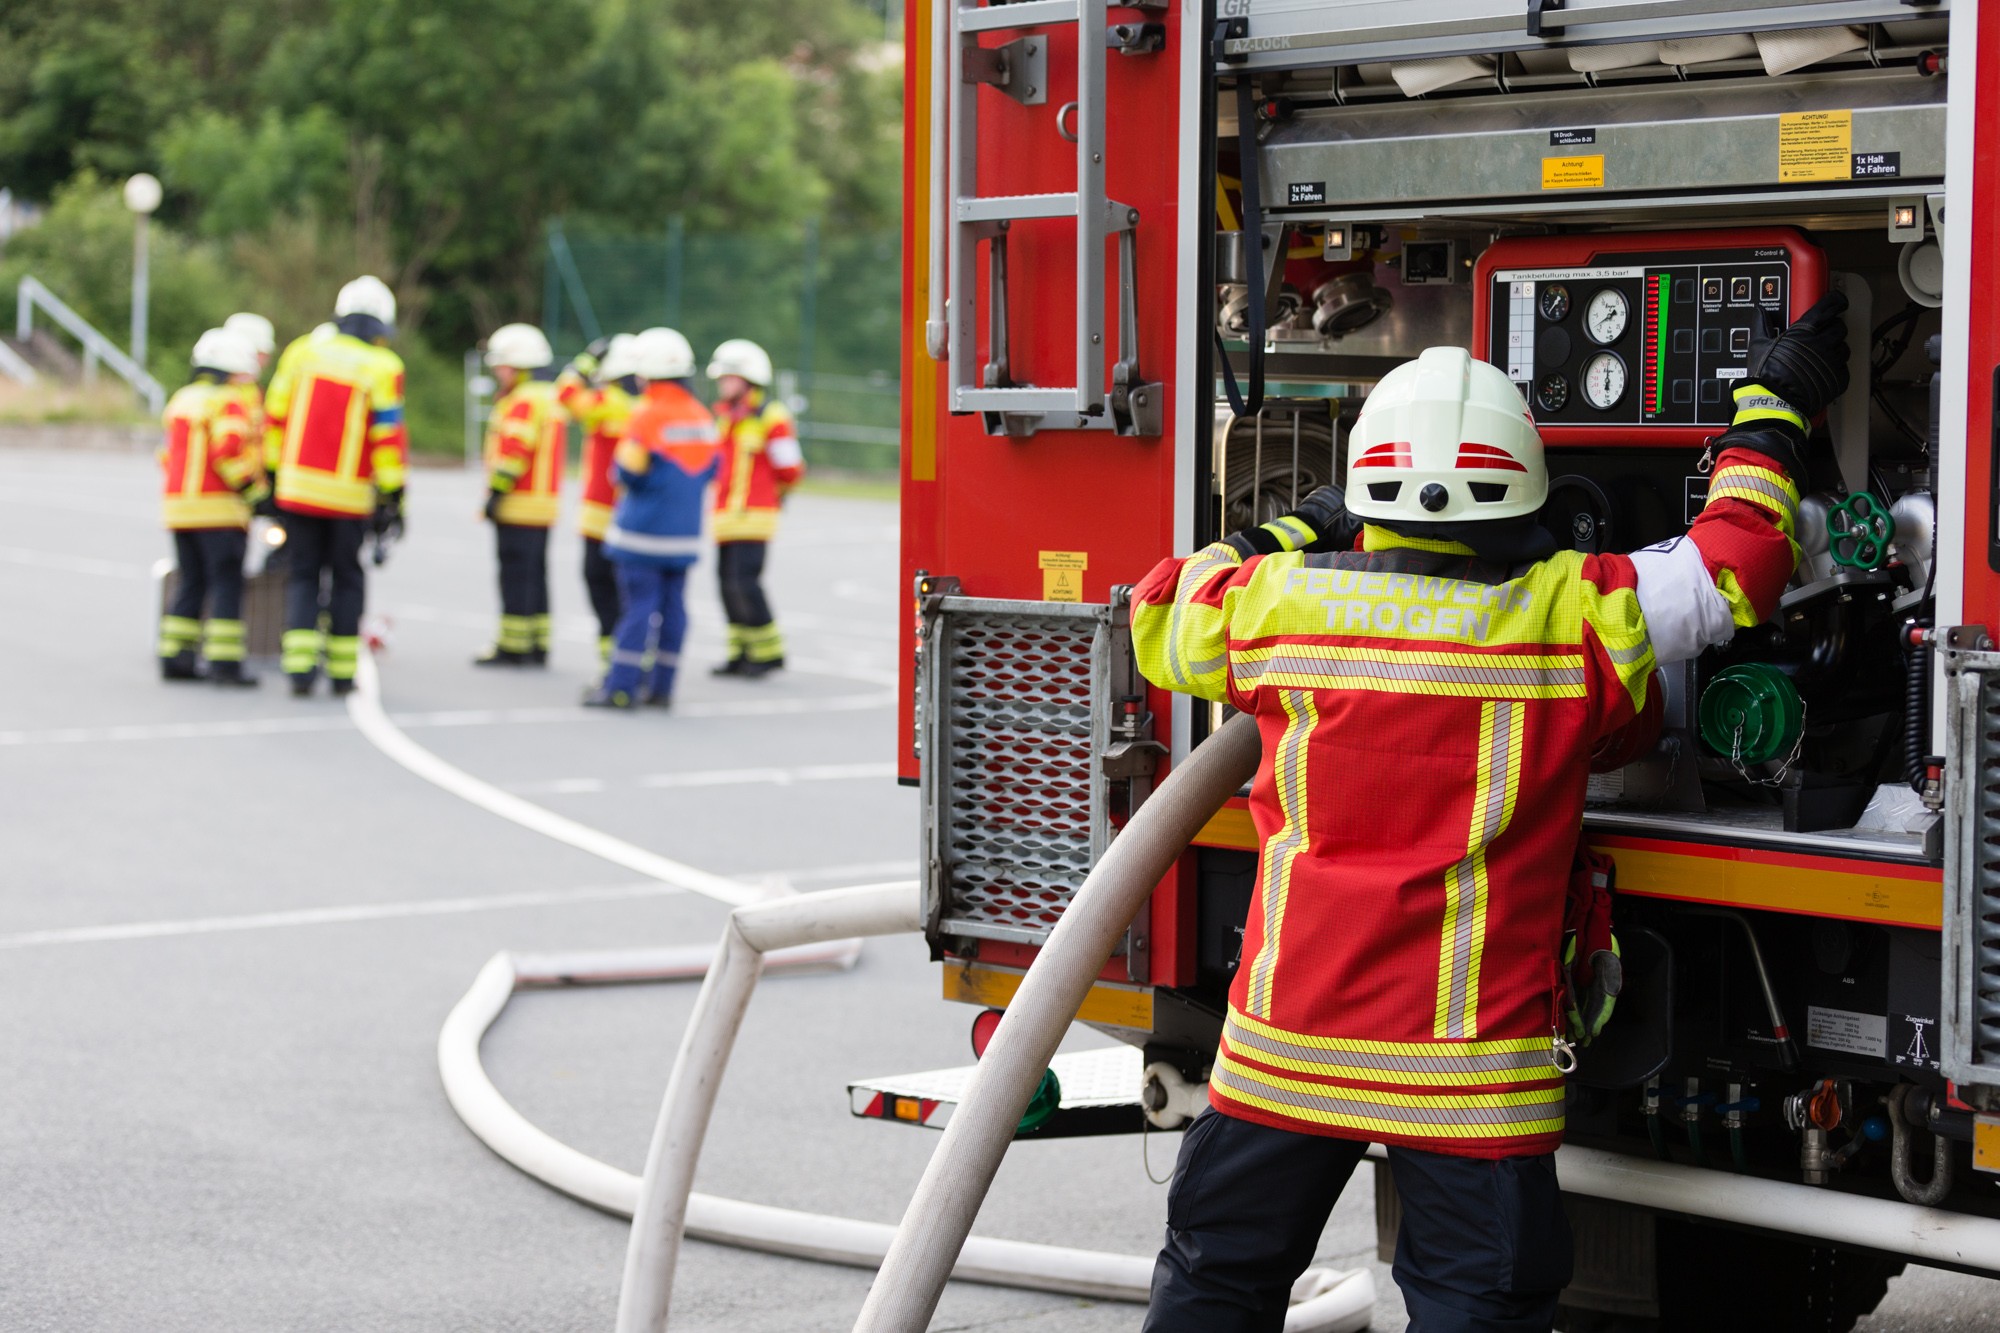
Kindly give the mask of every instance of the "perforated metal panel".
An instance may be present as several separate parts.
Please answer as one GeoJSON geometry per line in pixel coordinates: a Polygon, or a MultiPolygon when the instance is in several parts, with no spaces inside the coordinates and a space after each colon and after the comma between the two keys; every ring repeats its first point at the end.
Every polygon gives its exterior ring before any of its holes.
{"type": "Polygon", "coordinates": [[[950,596],[933,599],[926,611],[921,679],[926,906],[932,934],[1038,942],[1046,936],[1108,842],[1107,785],[1099,761],[1108,737],[1112,702],[1125,683],[1130,654],[1123,618],[1111,605],[1000,601],[950,596]]]}
{"type": "Polygon", "coordinates": [[[1943,942],[1945,993],[1942,999],[1942,1069],[1975,1104],[1994,1105],[2000,1085],[2000,653],[1947,650],[1946,823],[1943,942]]]}

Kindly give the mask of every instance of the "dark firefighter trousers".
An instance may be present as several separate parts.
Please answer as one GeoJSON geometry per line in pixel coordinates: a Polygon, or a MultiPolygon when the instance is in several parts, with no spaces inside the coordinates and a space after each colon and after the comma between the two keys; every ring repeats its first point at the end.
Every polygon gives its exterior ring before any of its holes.
{"type": "Polygon", "coordinates": [[[199,640],[209,661],[241,661],[244,655],[244,629],[242,618],[244,583],[242,568],[247,546],[247,533],[238,528],[174,529],[177,578],[175,594],[162,621],[159,655],[170,658],[195,649],[199,640]],[[204,606],[209,614],[203,626],[204,606]]]}
{"type": "Polygon", "coordinates": [[[354,679],[359,661],[359,628],[365,602],[365,581],[361,563],[361,549],[369,526],[368,519],[306,515],[288,512],[282,517],[287,537],[284,550],[289,566],[286,597],[286,627],[281,646],[281,667],[288,676],[310,676],[315,672],[323,650],[329,679],[354,679]],[[320,624],[323,606],[327,621],[323,638],[320,624]]]}
{"type": "Polygon", "coordinates": [[[608,661],[610,644],[616,633],[621,607],[621,601],[617,568],[606,554],[603,539],[585,536],[584,543],[583,574],[591,606],[598,625],[600,645],[604,656],[608,661]]]}
{"type": "Polygon", "coordinates": [[[767,598],[761,584],[769,543],[760,541],[728,541],[717,544],[719,586],[727,620],[730,656],[754,662],[768,662],[783,659],[783,645],[767,598]]]}
{"type": "MultiPolygon", "coordinates": [[[[1185,1134],[1169,1196],[1166,1243],[1156,1264],[1145,1333],[1277,1333],[1282,1329],[1290,1288],[1313,1257],[1331,1210],[1366,1148],[1364,1143],[1282,1130],[1208,1111],[1185,1134]]],[[[1412,1333],[1547,1333],[1571,1272],[1572,1236],[1561,1205],[1553,1155],[1485,1160],[1390,1146],[1388,1156],[1403,1209],[1392,1274],[1404,1295],[1412,1333]]]]}
{"type": "Polygon", "coordinates": [[[551,627],[547,567],[548,527],[495,523],[501,606],[500,628],[497,646],[504,651],[520,653],[549,649],[551,627]]]}

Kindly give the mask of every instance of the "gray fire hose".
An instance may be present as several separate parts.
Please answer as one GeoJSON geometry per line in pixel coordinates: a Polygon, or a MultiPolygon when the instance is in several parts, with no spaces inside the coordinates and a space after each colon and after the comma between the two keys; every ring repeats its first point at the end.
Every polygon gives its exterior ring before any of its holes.
{"type": "Polygon", "coordinates": [[[856,1333],[911,1333],[926,1327],[1026,1107],[1091,985],[1149,895],[1224,801],[1255,774],[1262,746],[1253,717],[1237,716],[1191,754],[1141,807],[1091,872],[1035,959],[978,1065],[906,1212],[855,1326],[856,1333]]]}

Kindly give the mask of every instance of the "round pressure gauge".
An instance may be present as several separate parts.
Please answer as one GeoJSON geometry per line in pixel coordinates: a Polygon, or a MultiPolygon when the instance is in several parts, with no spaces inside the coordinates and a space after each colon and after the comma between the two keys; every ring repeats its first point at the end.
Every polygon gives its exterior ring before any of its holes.
{"type": "Polygon", "coordinates": [[[1627,381],[1627,366],[1617,354],[1608,351],[1595,354],[1583,365],[1582,390],[1585,401],[1594,409],[1607,411],[1616,406],[1625,392],[1627,381]]]}
{"type": "Polygon", "coordinates": [[[1565,318],[1571,307],[1571,299],[1567,288],[1560,284],[1548,284],[1541,288],[1539,296],[1539,308],[1542,315],[1547,321],[1556,322],[1565,318]]]}
{"type": "Polygon", "coordinates": [[[1535,390],[1535,404],[1543,411],[1553,413],[1560,412],[1567,404],[1571,390],[1568,377],[1560,373],[1550,373],[1541,379],[1535,390]]]}
{"type": "Polygon", "coordinates": [[[1617,289],[1605,288],[1595,293],[1589,300],[1584,317],[1586,331],[1591,339],[1601,345],[1609,345],[1617,341],[1625,332],[1629,315],[1629,305],[1626,296],[1617,289]]]}

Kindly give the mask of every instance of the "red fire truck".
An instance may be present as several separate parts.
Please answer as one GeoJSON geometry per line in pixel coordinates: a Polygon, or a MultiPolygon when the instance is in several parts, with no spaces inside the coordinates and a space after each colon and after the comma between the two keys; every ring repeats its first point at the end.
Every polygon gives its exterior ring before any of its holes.
{"type": "MultiPolygon", "coordinates": [[[[1988,641],[2000,616],[2000,6],[1897,0],[1189,0],[939,0],[910,7],[907,60],[902,565],[912,599],[902,645],[901,776],[921,790],[926,928],[950,1000],[1003,1008],[1087,870],[1160,778],[1224,721],[1221,709],[1149,688],[1133,670],[1126,592],[1157,560],[1274,516],[1343,470],[1345,434],[1372,382],[1428,345],[1458,344],[1508,370],[1551,446],[1547,527],[1579,550],[1632,550],[1681,533],[1703,501],[1705,457],[1757,343],[1834,287],[1848,294],[1853,387],[1828,415],[1801,524],[1802,563],[1775,619],[1664,675],[1662,733],[1593,778],[1586,836],[1613,859],[1629,985],[1614,1022],[1569,1081],[1569,1141],[1687,1166],[1718,1196],[1774,1181],[1904,1205],[1915,1231],[2000,1218],[2000,1021],[2000,659],[1988,641]]],[[[1572,1328],[1709,1326],[1847,1328],[1909,1257],[1991,1272],[1993,1250],[1826,1244],[1794,1215],[1726,1231],[1697,1203],[1673,1213],[1579,1197],[1579,1278],[1566,1299],[1572,1328]]],[[[1142,1052],[1154,1123],[1173,1125],[1212,1058],[1254,874],[1258,846],[1241,797],[1218,811],[1133,924],[1078,1017],[1142,1052]]],[[[1138,1129],[1136,1088],[1120,1105],[1039,1129],[1138,1129]]],[[[924,1101],[875,1098],[874,1113],[928,1120],[924,1101]]]]}

